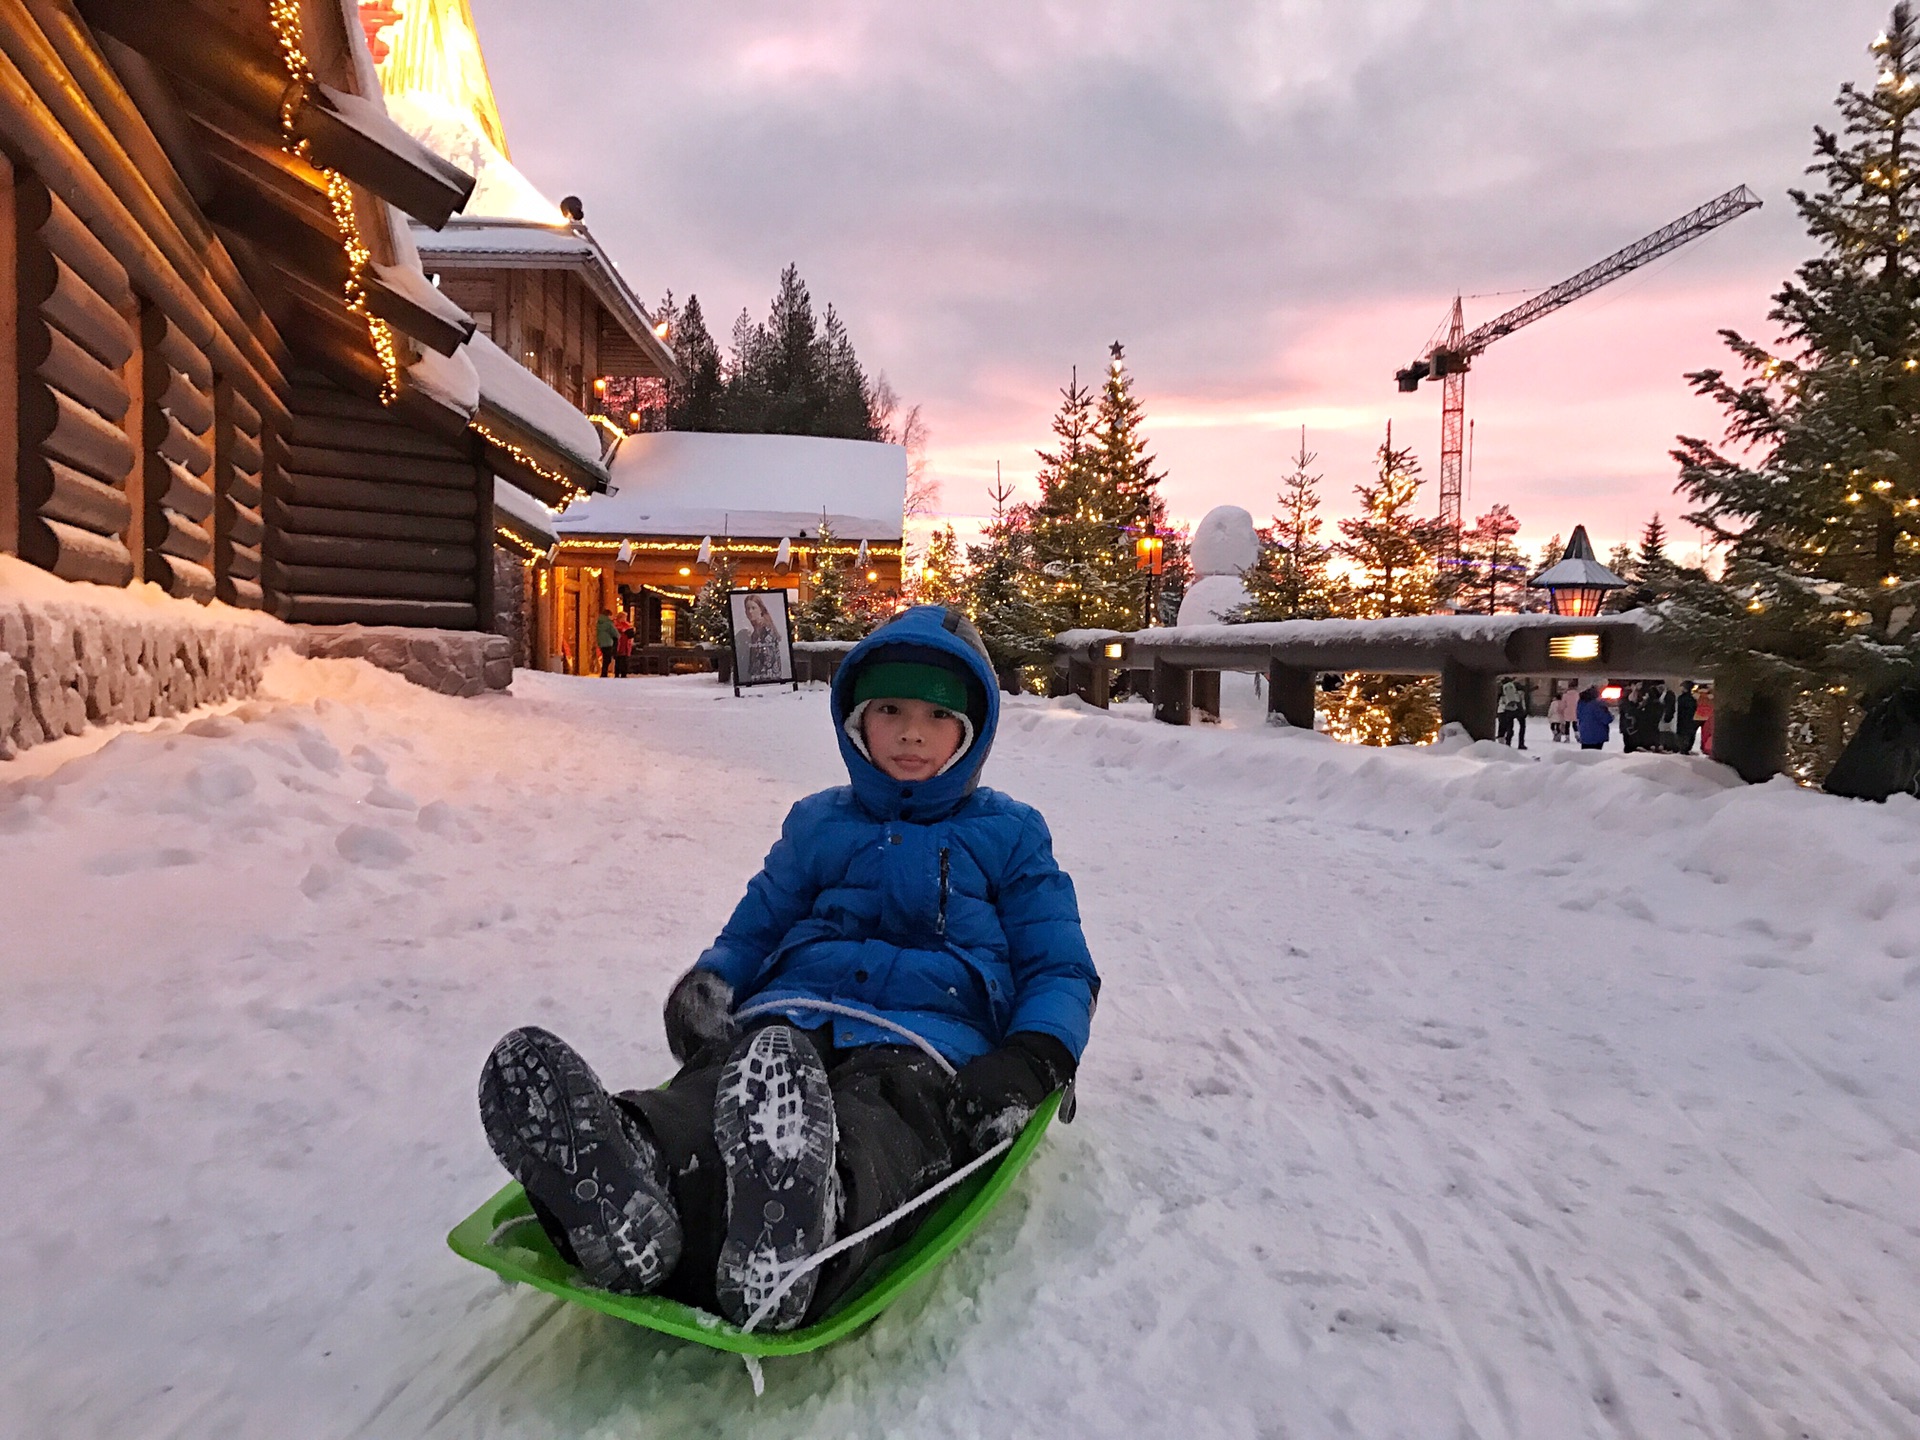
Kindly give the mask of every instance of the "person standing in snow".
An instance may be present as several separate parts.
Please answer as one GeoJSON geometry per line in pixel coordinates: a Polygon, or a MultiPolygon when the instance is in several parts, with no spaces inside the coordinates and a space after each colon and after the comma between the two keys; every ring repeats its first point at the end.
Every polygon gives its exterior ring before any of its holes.
{"type": "Polygon", "coordinates": [[[635,626],[623,608],[615,614],[614,619],[617,635],[614,660],[616,678],[627,678],[631,672],[631,659],[633,651],[635,626]]]}
{"type": "Polygon", "coordinates": [[[1695,693],[1695,681],[1683,681],[1680,693],[1675,700],[1676,730],[1676,748],[1680,754],[1691,754],[1700,727],[1698,723],[1699,703],[1695,693]]]}
{"type": "Polygon", "coordinates": [[[1576,725],[1579,742],[1583,750],[1599,750],[1604,748],[1608,740],[1612,724],[1612,713],[1600,696],[1598,687],[1590,686],[1579,693],[1576,711],[1576,725]]]}
{"type": "Polygon", "coordinates": [[[1088,1037],[1099,980],[1082,931],[1072,882],[1054,861],[1048,829],[1037,810],[977,784],[997,727],[999,686],[980,635],[956,610],[925,604],[904,611],[855,647],[834,678],[829,706],[852,784],[801,799],[720,935],[672,989],[663,1012],[668,1044],[682,1068],[664,1088],[609,1094],[583,1058],[545,1029],[519,1028],[500,1040],[482,1071],[479,1098],[485,1133],[498,1159],[521,1183],[556,1249],[597,1286],[624,1293],[659,1293],[744,1324],[770,1301],[769,1329],[790,1329],[824,1312],[873,1258],[911,1235],[917,1215],[810,1271],[774,1300],[795,1269],[836,1240],[874,1224],[966,1161],[1018,1133],[1045,1099],[1072,1079],[1088,1037]]]}
{"type": "Polygon", "coordinates": [[[1518,679],[1509,676],[1500,687],[1498,703],[1498,738],[1501,744],[1513,744],[1517,727],[1519,749],[1526,749],[1526,721],[1529,703],[1526,689],[1518,679]]]}
{"type": "Polygon", "coordinates": [[[618,643],[618,632],[609,610],[603,606],[596,622],[596,645],[601,657],[600,677],[606,678],[612,669],[618,643]]]}
{"type": "Polygon", "coordinates": [[[1558,690],[1549,704],[1548,715],[1554,743],[1565,743],[1571,739],[1574,725],[1577,717],[1578,687],[1574,682],[1569,682],[1558,690]]]}

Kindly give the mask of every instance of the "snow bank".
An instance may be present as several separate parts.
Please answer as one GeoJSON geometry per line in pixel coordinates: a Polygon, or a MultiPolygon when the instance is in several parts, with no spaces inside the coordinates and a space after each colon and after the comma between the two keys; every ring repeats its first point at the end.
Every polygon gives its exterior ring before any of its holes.
{"type": "Polygon", "coordinates": [[[175,599],[151,584],[118,589],[68,583],[12,557],[0,556],[0,760],[21,749],[81,732],[92,725],[134,723],[253,693],[264,661],[276,649],[300,645],[294,628],[256,611],[175,599]]]}

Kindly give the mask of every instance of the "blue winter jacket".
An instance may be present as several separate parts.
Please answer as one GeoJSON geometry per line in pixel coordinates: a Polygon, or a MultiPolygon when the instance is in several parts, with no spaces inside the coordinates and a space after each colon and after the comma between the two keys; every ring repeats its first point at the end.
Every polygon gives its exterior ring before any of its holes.
{"type": "MultiPolygon", "coordinates": [[[[1078,1058],[1086,1043],[1099,980],[1082,931],[1072,882],[1053,860],[1049,831],[1037,810],[976,783],[997,728],[999,705],[994,674],[971,623],[943,606],[909,608],[860,643],[840,668],[832,688],[831,712],[852,784],[809,796],[792,806],[775,844],[718,938],[696,963],[721,975],[733,988],[736,1007],[810,998],[853,1006],[889,1019],[921,1035],[957,1066],[996,1048],[1015,1030],[1055,1036],[1078,1058]],[[901,658],[900,645],[957,657],[970,669],[984,695],[984,718],[970,747],[953,769],[923,782],[895,782],[862,755],[844,729],[855,676],[871,658],[901,658]]],[[[890,1030],[796,1006],[784,1012],[803,1026],[831,1023],[839,1046],[906,1043],[890,1030]]]]}
{"type": "Polygon", "coordinates": [[[1605,744],[1609,738],[1612,722],[1612,712],[1604,702],[1597,699],[1582,699],[1576,708],[1576,719],[1578,738],[1581,744],[1605,744]]]}

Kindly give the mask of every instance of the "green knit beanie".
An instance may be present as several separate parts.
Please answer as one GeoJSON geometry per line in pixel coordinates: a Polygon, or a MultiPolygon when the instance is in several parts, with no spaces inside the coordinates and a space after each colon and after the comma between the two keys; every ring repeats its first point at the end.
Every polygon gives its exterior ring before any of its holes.
{"type": "Polygon", "coordinates": [[[856,678],[852,697],[855,704],[872,699],[918,699],[963,715],[966,711],[966,687],[960,675],[935,665],[908,661],[867,663],[856,678]]]}

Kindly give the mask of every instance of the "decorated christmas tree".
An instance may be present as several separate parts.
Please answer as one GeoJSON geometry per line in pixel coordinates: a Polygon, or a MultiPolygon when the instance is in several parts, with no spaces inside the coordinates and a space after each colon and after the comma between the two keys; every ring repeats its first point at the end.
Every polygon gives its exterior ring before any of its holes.
{"type": "Polygon", "coordinates": [[[980,544],[968,546],[968,572],[964,607],[978,629],[1004,689],[1017,694],[1024,687],[1021,670],[1048,662],[1048,642],[1054,632],[1048,609],[1032,593],[1036,575],[1027,513],[1023,507],[1008,507],[1012,487],[1002,484],[990,492],[994,512],[980,544]]]}
{"type": "Polygon", "coordinates": [[[1049,626],[1058,631],[1085,627],[1132,630],[1140,623],[1140,586],[1134,572],[1133,540],[1123,529],[1130,523],[1130,507],[1101,467],[1093,426],[1093,394],[1078,383],[1076,370],[1052,422],[1055,448],[1039,451],[1038,500],[1029,510],[1027,536],[1036,573],[1032,582],[1035,600],[1045,609],[1049,626]]]}
{"type": "Polygon", "coordinates": [[[914,581],[909,597],[916,603],[955,605],[963,603],[966,590],[966,572],[965,563],[954,526],[949,522],[933,533],[918,576],[914,581]]]}
{"type": "MultiPolygon", "coordinates": [[[[1435,553],[1450,538],[1443,521],[1416,519],[1413,512],[1421,482],[1418,465],[1409,449],[1393,447],[1390,427],[1378,454],[1375,480],[1355,486],[1362,513],[1338,523],[1343,539],[1335,548],[1354,567],[1354,612],[1363,619],[1423,615],[1432,612],[1436,591],[1435,553]]],[[[1340,738],[1372,745],[1425,743],[1438,732],[1438,685],[1432,677],[1359,676],[1327,698],[1328,731],[1340,738]]]]}
{"type": "MultiPolygon", "coordinates": [[[[1107,504],[1116,513],[1128,547],[1140,535],[1169,536],[1166,505],[1158,485],[1166,476],[1154,469],[1155,459],[1148,451],[1143,429],[1146,412],[1133,391],[1123,345],[1118,341],[1111,343],[1107,378],[1097,402],[1093,426],[1092,463],[1098,487],[1107,504]]],[[[1150,616],[1145,608],[1148,592],[1166,589],[1164,564],[1184,564],[1170,540],[1163,547],[1163,571],[1156,584],[1143,574],[1134,582],[1133,620],[1126,625],[1161,623],[1158,605],[1150,616]]],[[[1176,592],[1184,591],[1176,570],[1176,592]]]]}
{"type": "Polygon", "coordinates": [[[793,609],[796,640],[859,640],[871,627],[871,620],[853,592],[861,582],[858,576],[850,579],[844,554],[835,552],[835,543],[829,526],[823,521],[811,551],[811,566],[808,578],[809,597],[793,609]]]}
{"type": "Polygon", "coordinates": [[[690,637],[697,642],[725,645],[729,637],[728,594],[735,586],[735,566],[730,556],[722,552],[714,557],[712,570],[697,592],[689,614],[690,637]]]}
{"type": "Polygon", "coordinates": [[[1717,401],[1728,414],[1724,447],[1686,436],[1679,440],[1680,489],[1697,507],[1685,517],[1726,547],[1722,576],[1677,571],[1667,616],[1716,667],[1723,708],[1754,688],[1798,696],[1798,726],[1789,764],[1804,779],[1818,778],[1836,753],[1858,705],[1920,677],[1920,379],[1920,40],[1909,5],[1901,3],[1872,47],[1879,71],[1872,86],[1841,86],[1839,130],[1815,129],[1815,190],[1790,192],[1818,250],[1775,295],[1770,317],[1780,332],[1772,345],[1723,331],[1740,369],[1737,378],[1712,368],[1688,376],[1697,393],[1717,401]]]}
{"type": "Polygon", "coordinates": [[[1321,539],[1318,486],[1323,476],[1310,470],[1318,455],[1306,449],[1306,431],[1303,425],[1292,469],[1281,481],[1273,523],[1260,531],[1260,548],[1254,567],[1242,575],[1250,600],[1231,618],[1235,621],[1272,621],[1326,617],[1336,613],[1341,596],[1329,569],[1334,547],[1321,539]]]}

